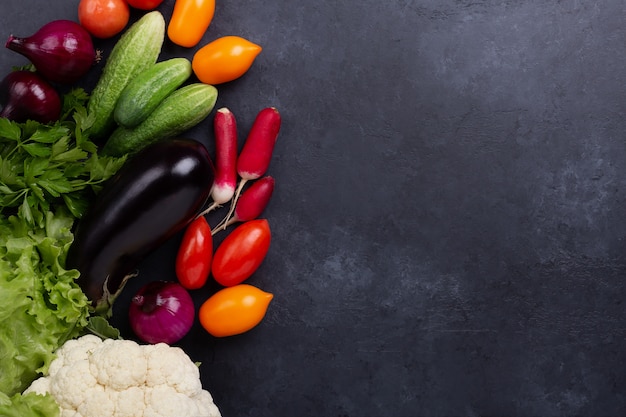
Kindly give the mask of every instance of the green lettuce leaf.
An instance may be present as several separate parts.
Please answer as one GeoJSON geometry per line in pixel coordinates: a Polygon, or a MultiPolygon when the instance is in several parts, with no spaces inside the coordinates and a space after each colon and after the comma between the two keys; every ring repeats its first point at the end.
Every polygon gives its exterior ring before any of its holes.
{"type": "Polygon", "coordinates": [[[47,212],[45,226],[41,228],[33,227],[17,216],[0,217],[0,303],[3,307],[0,311],[0,392],[9,397],[21,392],[36,378],[46,373],[50,363],[54,358],[54,351],[68,339],[76,337],[86,325],[89,312],[89,301],[75,281],[79,274],[76,270],[64,270],[66,254],[73,239],[71,231],[74,218],[63,209],[55,213],[47,212]]]}
{"type": "Polygon", "coordinates": [[[10,398],[5,395],[0,393],[0,415],[4,417],[59,417],[60,413],[60,408],[52,396],[48,395],[43,396],[34,393],[30,393],[25,395],[17,394],[10,398]]]}

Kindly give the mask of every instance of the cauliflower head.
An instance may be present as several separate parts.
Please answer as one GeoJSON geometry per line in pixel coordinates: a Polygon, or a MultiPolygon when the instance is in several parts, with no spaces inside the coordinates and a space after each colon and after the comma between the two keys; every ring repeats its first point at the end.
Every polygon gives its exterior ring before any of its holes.
{"type": "Polygon", "coordinates": [[[35,380],[24,393],[50,394],[60,406],[62,417],[222,417],[210,393],[202,388],[198,368],[182,349],[164,344],[143,345],[127,340],[102,339],[93,335],[88,335],[66,342],[56,353],[56,357],[50,365],[48,375],[35,380]]]}

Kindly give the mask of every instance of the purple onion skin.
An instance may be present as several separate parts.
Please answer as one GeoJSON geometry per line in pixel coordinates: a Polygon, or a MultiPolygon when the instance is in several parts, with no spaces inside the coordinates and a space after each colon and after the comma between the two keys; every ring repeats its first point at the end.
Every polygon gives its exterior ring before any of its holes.
{"type": "Polygon", "coordinates": [[[5,46],[9,49],[18,53],[28,58],[42,76],[50,82],[62,84],[71,84],[76,82],[88,72],[96,60],[96,53],[91,35],[78,23],[68,20],[56,20],[46,24],[31,36],[22,38],[10,35],[5,46]]]}
{"type": "Polygon", "coordinates": [[[49,123],[57,121],[60,117],[61,113],[62,105],[60,97],[57,91],[46,81],[37,74],[30,71],[21,70],[10,72],[0,83],[0,117],[4,117],[17,122],[24,122],[27,120],[33,120],[43,123],[49,123]]]}
{"type": "Polygon", "coordinates": [[[177,342],[187,334],[193,325],[195,314],[194,303],[189,293],[179,283],[164,281],[154,281],[143,286],[132,299],[129,311],[130,326],[139,339],[150,344],[163,343],[172,344],[177,342]]]}

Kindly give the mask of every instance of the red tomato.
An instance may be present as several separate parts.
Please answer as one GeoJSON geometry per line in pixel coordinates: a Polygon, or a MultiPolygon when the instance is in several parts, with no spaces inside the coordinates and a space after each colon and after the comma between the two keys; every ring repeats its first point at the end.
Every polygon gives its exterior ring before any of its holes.
{"type": "Polygon", "coordinates": [[[181,285],[187,289],[196,289],[201,288],[205,284],[210,273],[213,249],[213,242],[210,228],[204,216],[200,216],[189,224],[185,232],[177,254],[175,265],[176,274],[181,285]]]}
{"type": "Polygon", "coordinates": [[[126,0],[80,0],[78,7],[78,18],[81,25],[95,37],[103,39],[112,37],[120,32],[125,28],[129,21],[130,15],[130,10],[126,0]]]}
{"type": "Polygon", "coordinates": [[[131,7],[142,10],[152,10],[159,6],[163,1],[164,0],[127,0],[127,2],[131,7]]]}
{"type": "Polygon", "coordinates": [[[232,231],[223,241],[219,246],[214,254],[212,266],[212,273],[215,280],[220,284],[227,287],[233,286],[242,282],[252,275],[258,268],[264,259],[269,249],[271,238],[271,234],[268,221],[264,219],[256,219],[243,223],[232,231]]]}

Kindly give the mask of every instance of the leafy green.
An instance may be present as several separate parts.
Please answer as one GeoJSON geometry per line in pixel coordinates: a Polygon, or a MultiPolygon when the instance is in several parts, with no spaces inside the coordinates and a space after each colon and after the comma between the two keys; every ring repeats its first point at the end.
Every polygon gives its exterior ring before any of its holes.
{"type": "Polygon", "coordinates": [[[79,271],[64,269],[65,256],[73,240],[71,229],[74,219],[65,209],[60,209],[57,213],[47,212],[44,228],[34,228],[18,216],[0,217],[0,303],[3,307],[0,312],[0,392],[9,396],[22,391],[41,373],[46,373],[55,349],[69,339],[78,336],[81,330],[87,325],[90,303],[75,281],[79,271]]]}
{"type": "Polygon", "coordinates": [[[102,183],[116,172],[126,159],[98,156],[96,145],[83,133],[93,124],[94,116],[87,113],[85,106],[88,96],[83,89],[74,89],[63,97],[63,119],[53,124],[42,124],[32,121],[17,123],[0,117],[0,213],[7,215],[16,214],[29,224],[42,227],[45,221],[45,213],[56,205],[63,205],[68,208],[73,216],[80,218],[86,208],[85,202],[100,188],[102,183]]]}
{"type": "Polygon", "coordinates": [[[110,325],[106,318],[97,315],[89,317],[88,323],[85,329],[86,331],[95,335],[103,339],[121,339],[120,331],[116,328],[110,325]]]}
{"type": "Polygon", "coordinates": [[[0,392],[0,415],[4,417],[58,417],[60,414],[60,408],[52,396],[48,395],[43,396],[33,393],[29,393],[25,395],[17,394],[11,398],[4,396],[0,392]]]}
{"type": "Polygon", "coordinates": [[[92,305],[76,282],[80,272],[65,269],[65,261],[69,247],[73,241],[72,227],[75,221],[82,216],[89,202],[104,182],[120,168],[126,158],[99,157],[97,147],[84,132],[92,125],[93,119],[84,108],[89,96],[81,89],[76,89],[63,96],[63,118],[56,123],[44,124],[33,121],[18,123],[0,117],[0,306],[0,415],[58,415],[58,410],[47,396],[19,395],[36,378],[47,371],[56,349],[69,339],[76,337],[92,326],[103,336],[115,335],[115,329],[97,320],[89,324],[92,305]]]}

